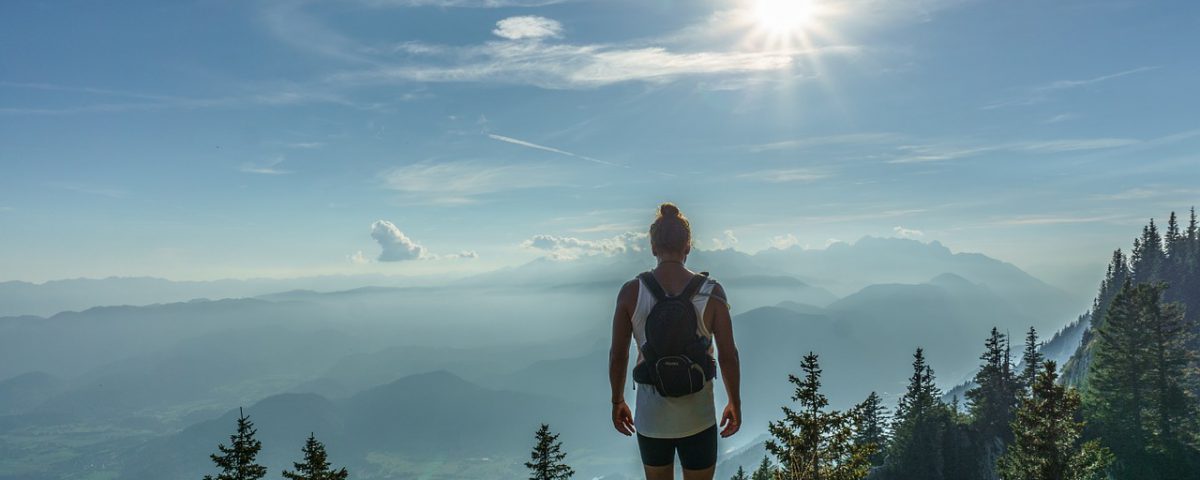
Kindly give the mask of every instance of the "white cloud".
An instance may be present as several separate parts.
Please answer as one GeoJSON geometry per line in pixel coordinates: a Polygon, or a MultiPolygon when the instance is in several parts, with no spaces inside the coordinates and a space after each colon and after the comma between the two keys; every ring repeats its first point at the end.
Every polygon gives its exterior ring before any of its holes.
{"type": "Polygon", "coordinates": [[[252,163],[245,163],[240,166],[238,170],[245,173],[249,173],[267,175],[286,175],[294,172],[277,168],[285,159],[281,156],[262,162],[252,163]]]}
{"type": "Polygon", "coordinates": [[[770,246],[779,250],[787,249],[799,244],[798,238],[794,234],[790,234],[774,236],[769,239],[770,246]]]}
{"type": "Polygon", "coordinates": [[[1047,152],[1051,153],[1116,148],[1138,144],[1140,140],[1125,138],[1091,138],[1089,139],[1069,139],[1046,141],[1029,142],[1016,146],[1016,148],[1033,152],[1047,152]]]}
{"type": "Polygon", "coordinates": [[[1073,113],[1063,113],[1049,117],[1042,121],[1042,123],[1047,124],[1054,124],[1059,123],[1078,118],[1078,115],[1073,113]]]}
{"type": "Polygon", "coordinates": [[[452,254],[440,255],[439,258],[450,259],[476,259],[480,257],[477,252],[469,250],[465,250],[458,253],[452,254]]]}
{"type": "Polygon", "coordinates": [[[283,144],[284,147],[298,149],[314,149],[323,147],[326,144],[322,142],[294,142],[292,143],[287,143],[283,144]]]}
{"type": "Polygon", "coordinates": [[[385,220],[378,220],[371,225],[371,235],[379,244],[382,249],[377,261],[384,262],[395,262],[430,258],[427,249],[406,236],[395,224],[385,220]]]}
{"type": "Polygon", "coordinates": [[[366,258],[363,252],[360,250],[352,254],[347,256],[347,260],[351,263],[359,265],[364,264],[370,263],[370,260],[366,258]]]}
{"type": "Polygon", "coordinates": [[[924,233],[919,230],[905,228],[901,226],[895,226],[893,230],[896,235],[903,238],[913,239],[923,237],[924,233]]]}
{"type": "Polygon", "coordinates": [[[1093,195],[1092,198],[1107,200],[1116,200],[1120,201],[1133,200],[1139,200],[1175,196],[1185,198],[1200,195],[1200,188],[1185,188],[1173,187],[1165,185],[1150,185],[1145,187],[1137,187],[1110,194],[1093,195]]]}
{"type": "Polygon", "coordinates": [[[435,46],[429,48],[446,53],[423,63],[414,59],[370,69],[340,73],[327,78],[328,83],[346,86],[374,85],[410,82],[431,82],[446,83],[487,82],[530,85],[552,89],[586,89],[627,82],[667,83],[683,77],[711,75],[744,75],[769,72],[790,68],[797,53],[764,51],[745,52],[725,51],[674,52],[662,47],[639,47],[599,44],[572,45],[535,42],[495,41],[480,45],[461,47],[435,46]]]}
{"type": "Polygon", "coordinates": [[[516,16],[503,19],[498,22],[492,33],[500,37],[511,40],[528,39],[538,39],[548,37],[560,37],[563,29],[561,23],[555,20],[539,16],[516,16]]]}
{"type": "Polygon", "coordinates": [[[828,174],[817,172],[808,169],[797,168],[793,169],[785,169],[763,170],[744,173],[738,175],[739,178],[772,183],[805,182],[810,182],[823,179],[828,178],[828,174]]]}
{"type": "Polygon", "coordinates": [[[1060,216],[1050,215],[1031,215],[1027,216],[1018,216],[999,219],[989,223],[992,225],[1010,226],[1053,225],[1078,224],[1091,223],[1112,222],[1127,219],[1127,217],[1117,215],[1097,216],[1076,216],[1064,215],[1060,216]]]}
{"type": "Polygon", "coordinates": [[[856,145],[892,142],[904,137],[894,133],[852,133],[844,134],[812,137],[753,145],[749,147],[750,151],[755,153],[769,151],[798,149],[834,145],[856,145]]]}
{"type": "Polygon", "coordinates": [[[1047,101],[1055,93],[1072,89],[1094,85],[1114,79],[1158,69],[1160,66],[1145,66],[1084,79],[1068,79],[1055,81],[1025,89],[1019,94],[1011,98],[991,103],[982,108],[986,110],[1018,106],[1025,106],[1037,104],[1047,101]]]}
{"type": "Polygon", "coordinates": [[[713,238],[712,241],[714,250],[720,250],[728,248],[732,248],[739,243],[739,239],[737,238],[732,230],[727,229],[723,231],[723,238],[713,238]]]}
{"type": "Polygon", "coordinates": [[[408,199],[421,203],[443,205],[460,205],[476,203],[481,196],[506,191],[560,185],[550,168],[544,165],[524,164],[496,165],[473,161],[431,162],[426,161],[385,170],[379,176],[387,188],[404,194],[408,199]]]}
{"type": "Polygon", "coordinates": [[[589,240],[571,237],[542,234],[536,235],[521,243],[522,247],[548,252],[550,257],[557,260],[573,260],[584,256],[603,255],[609,256],[631,252],[639,252],[643,251],[648,234],[635,232],[627,232],[613,237],[594,240],[589,240]]]}
{"type": "Polygon", "coordinates": [[[903,145],[896,147],[898,155],[886,162],[894,164],[919,163],[951,161],[996,152],[1006,152],[1024,154],[1049,154],[1112,149],[1134,146],[1143,143],[1141,140],[1128,138],[1102,138],[1075,138],[1048,140],[1017,141],[1004,143],[967,145],[928,144],[918,145],[903,145]]]}

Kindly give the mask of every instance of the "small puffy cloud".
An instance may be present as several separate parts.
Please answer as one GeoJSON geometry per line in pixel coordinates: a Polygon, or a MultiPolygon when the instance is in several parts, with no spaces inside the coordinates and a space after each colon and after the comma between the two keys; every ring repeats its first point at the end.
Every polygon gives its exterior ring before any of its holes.
{"type": "Polygon", "coordinates": [[[391,222],[384,220],[378,220],[372,224],[371,235],[379,244],[381,248],[381,252],[377,259],[381,262],[396,262],[429,258],[429,254],[426,248],[416,243],[408,237],[391,222]]]}
{"type": "Polygon", "coordinates": [[[925,234],[922,231],[913,229],[908,229],[901,226],[895,226],[893,230],[896,235],[902,238],[907,238],[912,239],[921,237],[925,234]]]}
{"type": "Polygon", "coordinates": [[[613,237],[594,240],[580,239],[581,238],[542,234],[536,235],[525,241],[521,245],[526,248],[548,252],[550,257],[557,260],[573,260],[584,256],[603,255],[609,256],[631,252],[642,252],[647,237],[647,233],[627,232],[613,237]]]}
{"type": "Polygon", "coordinates": [[[441,255],[440,258],[453,259],[475,259],[479,258],[478,252],[465,250],[458,253],[445,255],[441,255]]]}
{"type": "MultiPolygon", "coordinates": [[[[435,254],[405,235],[397,226],[387,220],[378,220],[371,225],[371,236],[380,244],[381,252],[377,258],[378,262],[397,262],[413,260],[467,259],[479,259],[479,254],[472,250],[465,250],[451,254],[435,254]]],[[[371,263],[360,250],[354,254],[347,257],[349,261],[356,264],[371,263]]]]}
{"type": "Polygon", "coordinates": [[[790,234],[771,237],[769,241],[771,247],[782,250],[787,249],[799,244],[798,238],[794,234],[790,234]]]}
{"type": "Polygon", "coordinates": [[[723,232],[724,238],[713,238],[712,241],[714,250],[719,250],[729,248],[733,248],[739,241],[732,230],[726,230],[723,232]]]}
{"type": "Polygon", "coordinates": [[[560,22],[542,16],[516,16],[503,19],[498,22],[492,33],[500,37],[511,40],[530,39],[538,39],[546,37],[560,37],[562,30],[562,26],[560,22]]]}

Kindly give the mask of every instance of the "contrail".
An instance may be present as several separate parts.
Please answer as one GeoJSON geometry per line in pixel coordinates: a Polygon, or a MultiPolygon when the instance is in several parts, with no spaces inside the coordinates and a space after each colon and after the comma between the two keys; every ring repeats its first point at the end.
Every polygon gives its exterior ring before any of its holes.
{"type": "Polygon", "coordinates": [[[621,167],[628,168],[628,166],[602,160],[574,153],[551,147],[533,143],[510,137],[494,134],[488,134],[488,138],[508,143],[549,152],[576,158],[594,163],[617,167],[621,167]]]}

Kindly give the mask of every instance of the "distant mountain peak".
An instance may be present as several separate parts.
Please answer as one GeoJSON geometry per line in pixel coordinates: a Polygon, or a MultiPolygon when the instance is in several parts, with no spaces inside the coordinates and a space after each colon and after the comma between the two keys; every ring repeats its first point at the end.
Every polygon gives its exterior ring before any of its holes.
{"type": "Polygon", "coordinates": [[[957,274],[946,272],[938,275],[929,280],[929,283],[934,285],[952,287],[977,287],[977,284],[957,274]]]}

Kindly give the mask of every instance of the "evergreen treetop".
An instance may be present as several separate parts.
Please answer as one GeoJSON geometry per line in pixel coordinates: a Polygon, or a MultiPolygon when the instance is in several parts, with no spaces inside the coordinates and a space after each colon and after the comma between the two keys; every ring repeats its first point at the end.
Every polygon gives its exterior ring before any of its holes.
{"type": "Polygon", "coordinates": [[[870,444],[854,444],[855,422],[853,413],[826,410],[829,401],[820,391],[821,371],[816,353],[811,352],[804,357],[801,366],[804,378],[789,374],[789,381],[796,387],[791,399],[798,404],[798,409],[783,406],[784,419],[770,423],[768,429],[773,438],[767,442],[766,447],[779,461],[780,465],[775,475],[776,480],[804,480],[813,479],[836,480],[856,480],[865,477],[870,468],[870,457],[878,446],[870,444]]]}
{"type": "Polygon", "coordinates": [[[524,465],[530,470],[529,480],[563,480],[571,478],[575,473],[573,469],[564,462],[566,455],[562,450],[562,444],[558,440],[559,435],[551,432],[548,424],[542,424],[535,434],[536,443],[531,452],[530,456],[531,460],[524,465]]]}
{"type": "Polygon", "coordinates": [[[236,433],[230,436],[230,445],[219,444],[218,449],[220,453],[210,455],[211,460],[222,471],[217,476],[205,475],[204,480],[257,480],[266,476],[267,468],[254,462],[262,447],[261,442],[254,438],[257,432],[248,416],[247,417],[240,407],[236,433]]]}
{"type": "Polygon", "coordinates": [[[775,470],[768,457],[764,455],[759,465],[751,475],[751,480],[773,480],[775,470]]]}
{"type": "Polygon", "coordinates": [[[1024,394],[1013,422],[1014,440],[998,463],[998,472],[1003,480],[1102,480],[1107,478],[1106,469],[1114,458],[1094,441],[1080,444],[1084,423],[1076,420],[1080,406],[1079,396],[1073,389],[1058,384],[1055,362],[1047,361],[1041,365],[1028,394],[1024,394]]]}
{"type": "Polygon", "coordinates": [[[282,476],[291,480],[344,480],[348,478],[348,471],[344,468],[334,470],[328,461],[325,446],[315,438],[315,434],[311,433],[302,450],[304,457],[303,462],[293,462],[295,471],[283,470],[282,476]]]}

